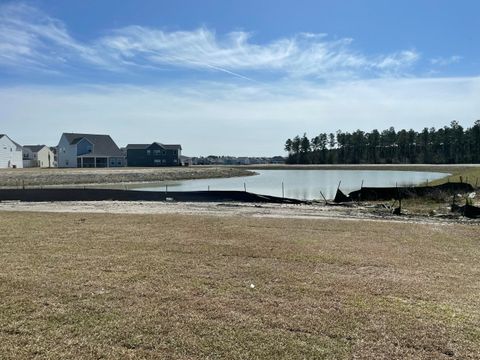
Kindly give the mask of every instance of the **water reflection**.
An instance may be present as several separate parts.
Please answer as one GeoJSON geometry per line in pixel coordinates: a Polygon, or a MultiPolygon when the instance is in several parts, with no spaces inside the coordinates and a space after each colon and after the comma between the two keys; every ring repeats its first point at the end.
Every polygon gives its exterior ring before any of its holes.
{"type": "Polygon", "coordinates": [[[250,192],[278,196],[282,196],[282,182],[284,187],[285,197],[301,199],[321,199],[320,191],[328,199],[333,199],[338,185],[341,180],[341,189],[346,193],[359,189],[361,185],[373,187],[377,186],[414,185],[445,177],[446,173],[430,172],[398,171],[368,170],[256,170],[258,176],[217,179],[206,179],[162,182],[154,185],[136,186],[137,189],[156,191],[165,190],[166,185],[170,191],[182,191],[209,190],[236,190],[243,191],[245,187],[250,192]]]}

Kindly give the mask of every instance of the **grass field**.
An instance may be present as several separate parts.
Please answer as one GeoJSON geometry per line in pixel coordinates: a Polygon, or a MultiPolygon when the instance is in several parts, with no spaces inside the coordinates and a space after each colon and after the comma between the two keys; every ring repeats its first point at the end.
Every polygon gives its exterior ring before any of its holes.
{"type": "Polygon", "coordinates": [[[48,359],[150,358],[175,359],[382,359],[475,359],[480,357],[480,229],[478,225],[417,224],[388,222],[315,220],[169,215],[68,214],[0,212],[0,358],[5,359],[35,358],[48,359]]]}

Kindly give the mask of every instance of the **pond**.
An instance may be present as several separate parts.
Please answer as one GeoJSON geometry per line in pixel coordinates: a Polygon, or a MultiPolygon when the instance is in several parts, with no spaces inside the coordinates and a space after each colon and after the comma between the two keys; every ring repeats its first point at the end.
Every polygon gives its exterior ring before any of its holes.
{"type": "Polygon", "coordinates": [[[255,176],[228,178],[175,181],[164,182],[153,185],[138,185],[128,188],[133,189],[152,191],[163,191],[168,185],[168,190],[175,191],[224,190],[246,190],[253,193],[277,196],[281,197],[283,192],[285,197],[310,200],[321,199],[320,191],[328,199],[333,199],[340,180],[342,191],[347,194],[351,191],[360,189],[362,182],[367,187],[416,185],[445,177],[448,174],[436,172],[396,171],[374,170],[254,170],[259,174],[255,176]]]}

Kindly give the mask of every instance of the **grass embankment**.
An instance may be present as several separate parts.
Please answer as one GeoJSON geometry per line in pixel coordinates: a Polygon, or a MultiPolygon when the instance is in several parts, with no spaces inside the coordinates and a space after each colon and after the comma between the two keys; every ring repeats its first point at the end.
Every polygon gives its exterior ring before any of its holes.
{"type": "Polygon", "coordinates": [[[448,171],[451,175],[445,177],[445,178],[430,182],[430,185],[438,185],[444,183],[448,181],[456,182],[460,181],[469,183],[473,186],[477,188],[480,186],[480,165],[469,167],[465,166],[453,167],[448,171]]]}
{"type": "Polygon", "coordinates": [[[168,215],[147,215],[12,213],[2,212],[0,218],[0,351],[2,358],[103,358],[258,359],[436,358],[480,358],[480,251],[477,226],[405,224],[386,222],[239,218],[168,215]]]}
{"type": "Polygon", "coordinates": [[[179,167],[157,168],[108,168],[86,169],[59,169],[55,168],[49,169],[32,168],[26,169],[0,169],[0,186],[6,187],[31,186],[79,185],[88,184],[108,184],[154,182],[180,180],[212,178],[217,178],[254,175],[254,173],[246,169],[226,167],[206,167],[179,167]]]}

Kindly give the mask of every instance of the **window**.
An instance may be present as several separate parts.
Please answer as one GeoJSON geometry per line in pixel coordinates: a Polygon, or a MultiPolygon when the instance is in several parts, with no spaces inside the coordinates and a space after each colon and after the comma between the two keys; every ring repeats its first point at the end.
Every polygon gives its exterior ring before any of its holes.
{"type": "Polygon", "coordinates": [[[162,151],[162,155],[166,155],[166,151],[162,151]]]}
{"type": "Polygon", "coordinates": [[[161,155],[161,151],[159,150],[154,150],[153,152],[155,156],[157,156],[161,155]]]}
{"type": "Polygon", "coordinates": [[[147,151],[147,156],[150,156],[151,154],[151,150],[147,150],[146,153],[147,151]]]}

